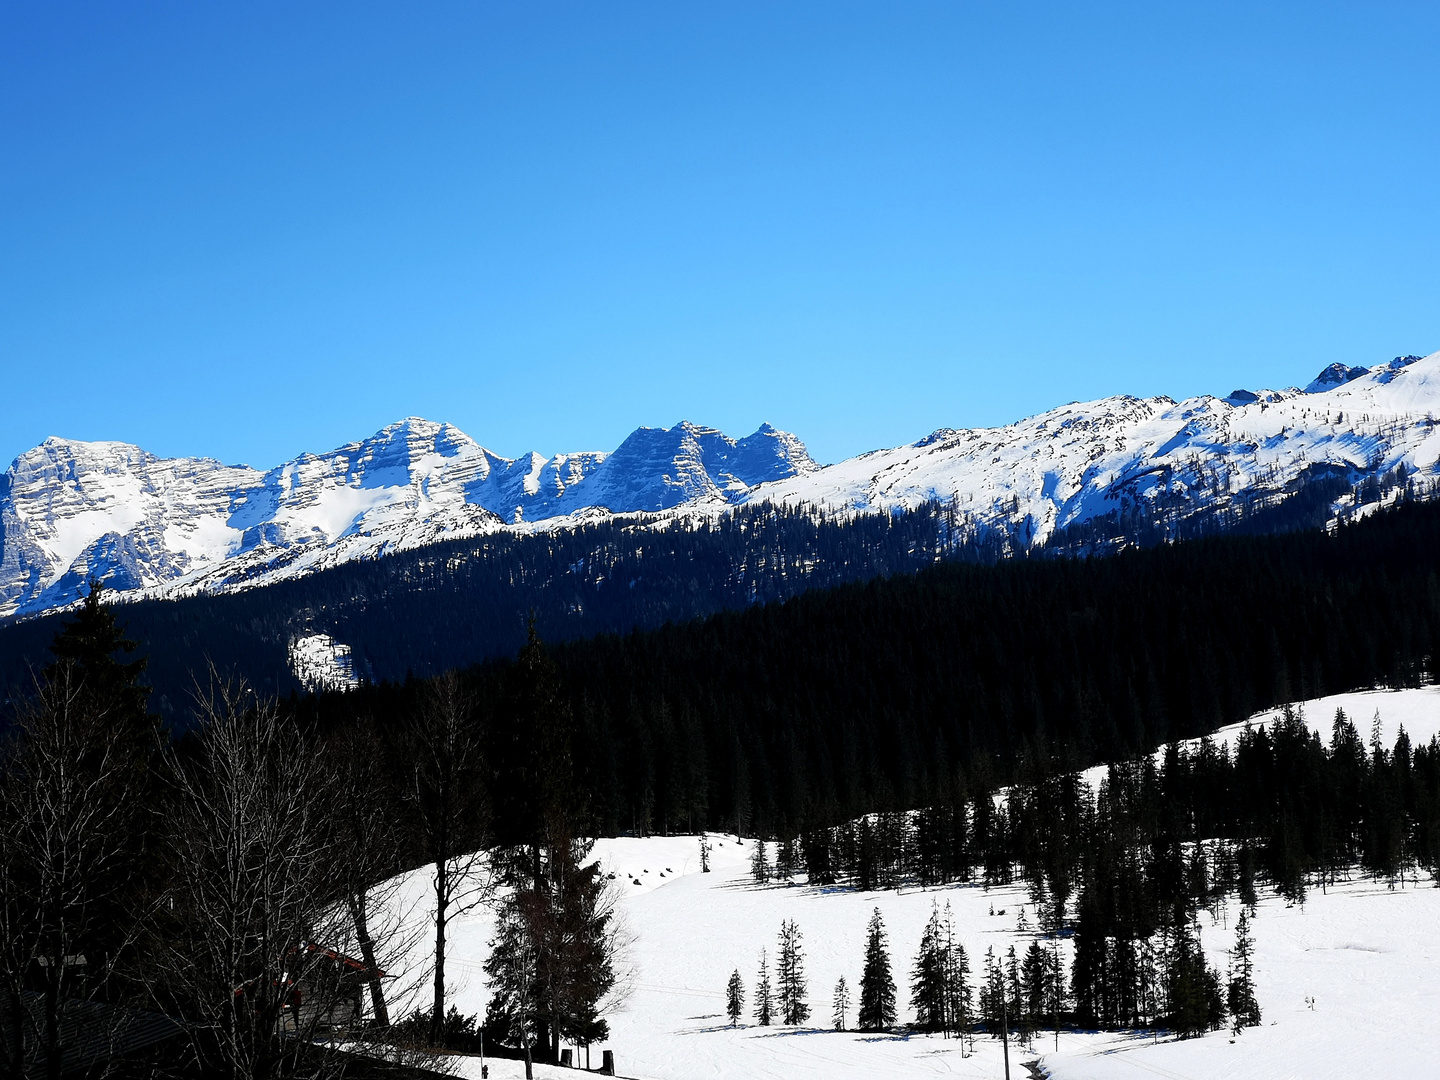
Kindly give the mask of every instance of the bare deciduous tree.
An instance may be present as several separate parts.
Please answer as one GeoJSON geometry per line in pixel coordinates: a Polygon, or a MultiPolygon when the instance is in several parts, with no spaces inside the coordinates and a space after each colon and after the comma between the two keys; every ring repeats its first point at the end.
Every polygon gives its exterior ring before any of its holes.
{"type": "Polygon", "coordinates": [[[59,1078],[64,1051],[62,1019],[65,1011],[103,987],[128,941],[127,920],[116,915],[133,869],[127,856],[129,828],[138,773],[123,730],[109,722],[94,696],[83,693],[82,681],[71,664],[60,663],[37,689],[36,700],[22,710],[14,739],[7,748],[0,788],[0,971],[3,975],[3,1053],[12,1075],[21,1076],[28,1041],[50,1078],[59,1078]],[[25,1007],[23,987],[39,985],[39,1010],[25,1007]]]}
{"type": "Polygon", "coordinates": [[[355,941],[366,970],[365,974],[375,1025],[385,1029],[391,1022],[382,973],[386,951],[396,951],[408,913],[398,910],[398,822],[383,795],[388,785],[383,747],[368,721],[347,728],[331,740],[330,749],[336,763],[332,807],[335,832],[337,877],[353,927],[355,941]]]}
{"type": "Polygon", "coordinates": [[[315,747],[279,715],[273,703],[257,698],[242,685],[214,681],[198,701],[204,729],[197,756],[188,760],[172,754],[170,772],[175,789],[175,807],[168,836],[173,865],[170,917],[162,928],[162,986],[155,988],[193,1021],[195,1051],[206,1073],[250,1080],[299,1074],[314,1067],[301,1053],[312,1034],[328,1021],[338,990],[327,977],[328,948],[343,948],[352,924],[336,882],[334,832],[328,817],[333,791],[315,747]]]}
{"type": "Polygon", "coordinates": [[[482,740],[474,705],[460,676],[452,671],[430,681],[420,707],[406,717],[403,732],[408,760],[414,764],[404,790],[419,847],[433,868],[434,923],[433,996],[430,1018],[431,1044],[440,1045],[443,1040],[446,994],[446,936],[449,921],[489,898],[493,890],[490,862],[481,847],[485,834],[487,808],[481,775],[482,740]]]}

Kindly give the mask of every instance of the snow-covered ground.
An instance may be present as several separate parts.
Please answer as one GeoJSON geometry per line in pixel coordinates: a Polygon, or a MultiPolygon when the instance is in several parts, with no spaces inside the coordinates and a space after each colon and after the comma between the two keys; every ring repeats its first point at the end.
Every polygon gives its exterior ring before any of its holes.
{"type": "MultiPolygon", "coordinates": [[[[1034,935],[1017,930],[1021,910],[1032,927],[1036,917],[1022,889],[963,886],[869,893],[795,885],[755,886],[747,873],[754,842],[712,834],[711,874],[700,873],[698,837],[615,838],[598,841],[595,852],[620,891],[619,910],[630,932],[631,991],[624,1009],[611,1016],[611,1040],[620,1074],[662,1080],[711,1080],[724,1077],[847,1078],[1002,1075],[1000,1043],[981,1037],[968,1057],[957,1041],[938,1037],[839,1033],[828,1030],[833,986],[842,974],[853,989],[858,985],[866,920],[878,906],[888,928],[903,1021],[908,1020],[908,971],[932,904],[951,905],[958,934],[978,975],[987,949],[1027,948],[1034,935]],[[812,1025],[803,1028],[726,1026],[723,989],[731,970],[739,969],[751,998],[761,949],[774,956],[781,920],[794,918],[803,931],[812,1025]]],[[[1177,1078],[1414,1077],[1436,1075],[1440,1052],[1440,892],[1427,880],[1397,890],[1359,878],[1323,893],[1313,890],[1304,908],[1289,908],[1277,897],[1263,896],[1254,923],[1256,984],[1265,1024],[1234,1039],[1227,1031],[1183,1042],[1111,1033],[1061,1033],[1057,1052],[1053,1033],[1011,1052],[1012,1076],[1027,1076],[1023,1063],[1035,1062],[1057,1080],[1135,1075],[1177,1078]]],[[[1310,725],[1327,734],[1336,705],[1343,706],[1366,735],[1377,708],[1388,740],[1402,722],[1417,743],[1440,731],[1440,688],[1336,696],[1304,704],[1310,725]]],[[[454,1002],[465,1012],[483,1012],[486,996],[482,967],[494,921],[483,905],[453,923],[449,949],[454,1002]]],[[[1215,922],[1202,913],[1203,944],[1212,963],[1224,971],[1233,935],[1234,904],[1215,922]]],[[[400,892],[413,920],[425,917],[427,873],[409,874],[400,892]]],[[[424,946],[391,969],[416,973],[425,965],[424,946]]],[[[492,1077],[520,1076],[518,1064],[495,1062],[492,1077]]],[[[457,1071],[478,1076],[478,1062],[456,1061],[457,1071]]]]}
{"type": "Polygon", "coordinates": [[[330,635],[323,632],[294,637],[289,643],[288,654],[291,669],[306,691],[341,689],[353,687],[360,683],[354,668],[353,656],[349,646],[337,641],[330,635]]]}

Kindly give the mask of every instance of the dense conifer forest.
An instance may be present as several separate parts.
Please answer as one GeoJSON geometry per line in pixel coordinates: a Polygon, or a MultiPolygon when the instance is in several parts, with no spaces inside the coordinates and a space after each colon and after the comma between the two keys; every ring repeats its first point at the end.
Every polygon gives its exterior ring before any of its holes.
{"type": "MultiPolygon", "coordinates": [[[[1338,530],[1263,537],[1220,537],[1089,560],[1029,559],[988,566],[947,564],[649,631],[560,644],[552,648],[573,739],[575,777],[599,833],[695,830],[720,827],[775,834],[882,810],[912,807],[1018,777],[1028,769],[1072,769],[1127,757],[1173,740],[1196,737],[1285,701],[1374,685],[1418,685],[1426,676],[1440,633],[1440,504],[1411,504],[1338,530]]],[[[407,711],[418,682],[321,695],[299,706],[333,726],[362,714],[382,723],[407,711]]],[[[507,661],[474,667],[467,675],[482,710],[502,698],[507,661]]]]}
{"type": "MultiPolygon", "coordinates": [[[[270,693],[287,694],[300,687],[289,667],[287,644],[296,635],[325,631],[351,648],[359,675],[375,682],[432,674],[496,657],[513,656],[523,643],[531,616],[547,642],[656,627],[851,581],[915,571],[941,559],[992,562],[1006,551],[1001,539],[980,540],[949,505],[927,505],[905,514],[836,516],[766,506],[740,508],[726,517],[656,523],[618,517],[555,533],[498,534],[349,563],[297,579],[238,593],[123,604],[123,623],[150,658],[147,676],[156,691],[153,707],[172,722],[184,722],[193,681],[213,662],[270,693]]],[[[47,645],[65,618],[58,614],[0,626],[0,689],[28,689],[30,670],[48,663],[47,645]]]]}
{"type": "MultiPolygon", "coordinates": [[[[1042,545],[1030,547],[1034,523],[1019,521],[1013,535],[977,521],[952,499],[890,514],[846,515],[763,505],[741,507],[722,517],[663,519],[616,517],[561,531],[519,535],[507,533],[454,541],[341,565],[314,574],[237,593],[124,604],[124,623],[150,659],[148,677],[156,692],[151,706],[172,722],[184,722],[195,679],[213,662],[271,694],[301,689],[290,667],[287,645],[295,637],[323,631],[350,648],[358,676],[376,682],[420,676],[516,654],[532,615],[544,640],[553,644],[608,633],[626,633],[796,596],[806,591],[921,570],[940,561],[988,565],[1005,558],[1088,557],[1214,535],[1261,535],[1323,526],[1331,518],[1333,501],[1349,497],[1358,506],[1385,498],[1434,496],[1401,469],[1377,478],[1318,464],[1295,478],[1284,491],[1250,497],[1239,505],[1220,498],[1198,511],[1187,498],[1145,507],[1129,505],[1053,535],[1042,545]]],[[[0,691],[28,690],[31,671],[48,663],[46,647],[64,617],[54,615],[0,625],[0,691]]]]}

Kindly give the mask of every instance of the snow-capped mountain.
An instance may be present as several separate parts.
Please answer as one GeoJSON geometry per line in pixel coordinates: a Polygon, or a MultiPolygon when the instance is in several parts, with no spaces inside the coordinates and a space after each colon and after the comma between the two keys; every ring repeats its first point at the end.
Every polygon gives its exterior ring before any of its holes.
{"type": "Polygon", "coordinates": [[[799,439],[766,425],[742,440],[685,421],[669,429],[639,428],[614,452],[504,458],[494,454],[451,425],[410,418],[327,454],[307,454],[266,472],[207,459],[160,459],[130,444],[50,439],[16,459],[0,481],[0,615],[35,612],[73,602],[93,574],[120,592],[166,593],[229,589],[301,574],[344,561],[569,514],[668,510],[676,505],[729,507],[762,483],[816,470],[799,439]]]}
{"type": "Polygon", "coordinates": [[[0,615],[33,613],[75,601],[91,574],[134,596],[234,590],[300,575],[338,563],[490,531],[562,528],[605,514],[710,515],[749,501],[805,505],[834,512],[875,513],[942,500],[969,534],[1019,551],[1090,526],[1102,543],[1142,527],[1163,538],[1242,522],[1306,492],[1323,497],[1327,520],[1363,512],[1393,491],[1434,484],[1440,475],[1440,352],[1424,358],[1405,356],[1372,368],[1330,365],[1305,389],[1246,391],[1187,399],[1118,397],[1067,405],[998,429],[939,430],[910,445],[874,451],[821,469],[796,437],[767,425],[741,440],[689,423],[635,430],[615,451],[502,458],[450,425],[410,418],[327,454],[308,454],[266,472],[204,459],[159,459],[132,445],[51,439],[16,459],[0,481],[0,615]]]}
{"type": "Polygon", "coordinates": [[[1185,400],[1123,396],[1064,406],[998,429],[939,430],[911,445],[868,453],[811,473],[763,486],[749,497],[871,512],[909,507],[931,500],[949,500],[977,534],[999,532],[1019,548],[1043,543],[1059,530],[1115,515],[1116,523],[1136,519],[1177,528],[1189,519],[1229,514],[1229,522],[1279,504],[1315,479],[1330,479],[1337,492],[1331,517],[1361,510],[1351,488],[1368,477],[1395,487],[1406,481],[1433,482],[1440,470],[1440,436],[1435,417],[1440,408],[1440,352],[1423,358],[1408,355],[1370,369],[1331,365],[1306,390],[1236,391],[1222,398],[1207,395],[1185,400]]]}

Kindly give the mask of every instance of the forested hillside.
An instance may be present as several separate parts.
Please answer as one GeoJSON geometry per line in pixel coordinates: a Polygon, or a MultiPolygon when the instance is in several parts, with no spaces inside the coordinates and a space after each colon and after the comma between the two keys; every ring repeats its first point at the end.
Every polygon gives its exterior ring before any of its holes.
{"type": "MultiPolygon", "coordinates": [[[[1426,678],[1440,631],[1440,505],[1417,503],[1336,531],[1203,540],[1093,560],[1018,560],[993,566],[937,565],[915,574],[844,586],[654,631],[556,645],[557,693],[569,711],[576,778],[600,834],[727,827],[771,833],[850,818],[865,811],[927,804],[1017,776],[1030,763],[1075,768],[1202,734],[1284,701],[1373,684],[1414,685],[1426,678]]],[[[404,684],[324,695],[304,707],[336,725],[366,714],[386,725],[413,708],[415,691],[404,684]]],[[[508,663],[491,663],[469,674],[480,711],[503,709],[508,663]]],[[[496,791],[512,781],[497,772],[496,791]]]]}
{"type": "MultiPolygon", "coordinates": [[[[489,534],[346,563],[319,572],[234,593],[126,603],[122,620],[148,656],[155,709],[172,721],[183,722],[196,678],[212,663],[273,694],[302,688],[288,650],[292,641],[323,633],[349,650],[355,676],[376,682],[430,674],[515,653],[532,614],[545,641],[556,643],[604,633],[625,633],[798,595],[807,590],[916,571],[942,561],[989,564],[1006,557],[1090,556],[1217,534],[1265,534],[1325,526],[1340,503],[1356,507],[1383,499],[1434,497],[1434,492],[1398,471],[1357,483],[1345,472],[1318,465],[1294,478],[1283,495],[1241,512],[1228,504],[1184,518],[1181,506],[1125,506],[1030,546],[1031,526],[1021,522],[1012,533],[979,524],[957,498],[888,513],[836,514],[805,507],[745,506],[723,516],[617,517],[555,531],[489,534]]],[[[63,618],[56,614],[0,627],[0,690],[30,685],[29,670],[48,662],[47,645],[63,618]]]]}
{"type": "MultiPolygon", "coordinates": [[[[297,635],[325,632],[351,648],[359,676],[376,682],[424,675],[511,654],[521,646],[531,614],[547,642],[662,625],[795,595],[808,589],[916,570],[942,559],[993,561],[1002,551],[995,545],[976,542],[963,530],[952,507],[929,505],[908,513],[835,516],[766,506],[741,508],[723,518],[653,520],[613,518],[563,531],[483,536],[345,564],[302,578],[235,594],[125,604],[117,610],[128,633],[150,658],[147,676],[156,690],[153,706],[171,720],[183,720],[193,681],[212,662],[273,694],[300,689],[288,662],[287,645],[297,635]]],[[[47,645],[64,619],[58,614],[0,627],[0,687],[26,687],[27,669],[48,663],[47,645]]]]}

